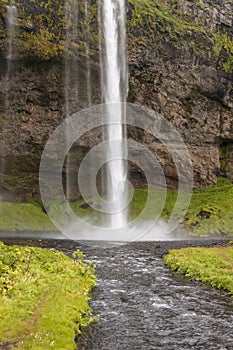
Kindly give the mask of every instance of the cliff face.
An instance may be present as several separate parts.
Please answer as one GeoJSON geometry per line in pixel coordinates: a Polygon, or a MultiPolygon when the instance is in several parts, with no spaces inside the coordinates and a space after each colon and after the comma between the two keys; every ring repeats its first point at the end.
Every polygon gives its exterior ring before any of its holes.
{"type": "MultiPolygon", "coordinates": [[[[232,76],[232,42],[232,14],[233,4],[229,1],[163,1],[170,9],[170,13],[163,12],[164,8],[160,8],[160,12],[154,10],[154,20],[156,24],[154,32],[146,33],[146,25],[137,27],[143,42],[137,42],[137,48],[133,47],[129,52],[130,72],[130,97],[133,101],[149,107],[160,113],[173,123],[182,136],[190,151],[193,163],[195,182],[196,187],[209,185],[216,181],[216,175],[223,174],[233,179],[232,161],[233,157],[232,148],[233,130],[232,109],[233,105],[232,76]]],[[[132,27],[131,32],[131,38],[135,37],[136,28],[132,27]]],[[[147,19],[142,18],[140,22],[145,24],[147,19]]]]}
{"type": "MultiPolygon", "coordinates": [[[[216,175],[223,175],[233,179],[233,51],[232,27],[233,21],[233,1],[218,1],[204,0],[197,1],[173,0],[168,1],[128,0],[127,15],[129,74],[129,101],[148,107],[159,113],[173,123],[183,138],[190,152],[193,163],[195,186],[200,187],[208,186],[216,182],[216,175]]],[[[57,1],[55,14],[46,21],[49,9],[44,5],[50,1],[38,2],[36,6],[29,0],[15,1],[21,5],[19,13],[20,19],[19,32],[15,41],[15,56],[13,60],[7,60],[7,47],[4,5],[0,0],[0,10],[3,15],[0,42],[2,60],[1,64],[0,89],[1,156],[4,157],[5,167],[11,176],[17,173],[21,157],[25,157],[25,165],[29,160],[29,169],[34,164],[35,173],[38,166],[38,160],[49,135],[65,117],[64,62],[62,58],[64,45],[64,5],[62,1],[57,1]],[[40,17],[32,15],[38,12],[38,5],[40,17]]],[[[70,114],[87,106],[87,89],[85,81],[86,75],[84,41],[84,30],[78,32],[77,48],[79,55],[79,64],[74,64],[73,71],[78,70],[79,92],[79,100],[75,99],[75,73],[69,83],[70,114]]],[[[100,103],[99,91],[98,47],[98,37],[95,31],[87,33],[91,49],[92,104],[100,103]]],[[[97,2],[91,1],[89,23],[97,23],[97,2]]],[[[165,169],[165,173],[171,180],[176,178],[176,171],[172,172],[165,159],[161,159],[165,169]]],[[[151,140],[145,132],[139,132],[137,138],[150,147],[151,140]]],[[[1,176],[3,187],[9,188],[9,178],[1,176]]],[[[83,5],[80,1],[79,10],[83,14],[83,5]]],[[[26,172],[21,168],[22,182],[26,172]]],[[[80,14],[80,21],[85,22],[85,18],[80,14]]],[[[35,180],[31,182],[33,188],[35,180]]]]}

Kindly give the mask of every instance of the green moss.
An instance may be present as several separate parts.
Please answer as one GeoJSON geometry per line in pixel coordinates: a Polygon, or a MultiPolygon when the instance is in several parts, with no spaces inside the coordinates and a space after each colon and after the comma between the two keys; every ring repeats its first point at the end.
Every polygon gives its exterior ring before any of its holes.
{"type": "MultiPolygon", "coordinates": [[[[131,0],[130,2],[132,9],[132,16],[128,19],[129,39],[129,46],[132,51],[133,49],[133,43],[130,42],[136,37],[143,38],[144,45],[148,47],[152,47],[166,58],[166,45],[163,43],[168,43],[170,47],[172,46],[178,49],[183,47],[185,42],[185,46],[193,51],[197,55],[202,57],[211,54],[211,40],[207,34],[206,28],[203,27],[200,23],[196,23],[194,19],[192,20],[187,16],[176,10],[175,4],[166,5],[158,1],[150,2],[146,0],[131,0]]],[[[167,56],[170,57],[170,51],[167,56]]]]}
{"type": "Polygon", "coordinates": [[[178,273],[183,274],[190,278],[207,283],[214,287],[228,291],[233,297],[233,281],[232,277],[233,265],[233,247],[229,246],[230,247],[206,248],[188,248],[177,250],[171,250],[164,258],[165,263],[178,273]]]}
{"type": "MultiPolygon", "coordinates": [[[[163,4],[159,1],[150,2],[147,0],[130,0],[129,2],[134,6],[135,16],[135,20],[137,17],[139,21],[142,20],[144,15],[149,16],[148,21],[149,24],[155,27],[157,20],[164,20],[164,25],[171,24],[170,30],[178,33],[182,33],[184,31],[195,31],[199,33],[204,31],[203,27],[199,26],[194,21],[193,23],[185,19],[186,18],[179,17],[177,13],[173,11],[170,7],[163,4]]],[[[169,30],[169,27],[163,29],[169,30]]]]}
{"type": "Polygon", "coordinates": [[[3,231],[52,231],[56,230],[56,229],[51,222],[48,216],[42,211],[41,207],[33,204],[27,203],[16,203],[0,202],[0,230],[3,231]]]}
{"type": "Polygon", "coordinates": [[[206,5],[199,1],[195,1],[195,4],[200,8],[203,10],[207,9],[206,8],[206,5]]]}
{"type": "Polygon", "coordinates": [[[0,124],[8,124],[9,122],[5,119],[2,117],[0,117],[0,124]]]}
{"type": "Polygon", "coordinates": [[[69,350],[76,349],[75,338],[75,334],[80,333],[81,329],[91,322],[91,310],[88,304],[90,291],[96,283],[96,278],[94,274],[94,268],[91,262],[84,263],[82,253],[76,252],[76,260],[71,259],[62,253],[54,251],[50,251],[38,248],[13,246],[9,247],[0,243],[0,312],[1,316],[0,327],[0,347],[5,347],[6,344],[14,344],[19,349],[54,349],[69,350]]]}
{"type": "Polygon", "coordinates": [[[38,174],[34,173],[18,173],[18,175],[16,171],[15,175],[3,174],[0,173],[0,184],[2,188],[10,195],[8,196],[15,198],[15,201],[22,202],[35,202],[39,203],[41,202],[39,190],[38,178],[38,174]]]}
{"type": "Polygon", "coordinates": [[[197,98],[201,99],[201,96],[199,96],[197,91],[194,88],[186,98],[181,100],[183,107],[186,111],[187,112],[187,116],[191,122],[196,122],[195,118],[192,117],[192,109],[197,98]]]}
{"type": "MultiPolygon", "coordinates": [[[[229,180],[222,178],[220,178],[217,184],[209,188],[194,191],[189,207],[184,218],[180,223],[181,227],[184,227],[191,236],[233,236],[233,186],[229,180]]],[[[134,194],[133,209],[132,216],[136,216],[143,210],[147,196],[147,190],[140,189],[136,189],[134,194]]],[[[164,220],[168,220],[173,209],[177,196],[177,192],[172,190],[168,190],[165,204],[161,216],[164,220]]],[[[148,219],[153,219],[152,213],[155,211],[152,207],[148,212],[148,219]]],[[[154,191],[155,204],[158,198],[158,192],[154,191]]],[[[182,213],[182,202],[178,211],[182,213]]]]}
{"type": "Polygon", "coordinates": [[[230,170],[228,164],[230,157],[231,154],[233,150],[233,145],[231,144],[226,144],[224,143],[219,145],[219,156],[221,168],[221,170],[225,173],[230,170]]]}
{"type": "Polygon", "coordinates": [[[21,54],[44,60],[48,60],[52,58],[61,56],[64,49],[63,38],[64,40],[64,15],[65,17],[64,1],[60,0],[54,2],[50,0],[46,0],[39,2],[31,1],[32,5],[30,12],[30,7],[20,6],[19,9],[19,18],[21,29],[18,35],[18,49],[21,54]],[[32,31],[22,30],[28,27],[32,26],[35,30],[32,31]]]}
{"type": "MultiPolygon", "coordinates": [[[[129,41],[129,49],[134,50],[135,44],[150,47],[166,56],[166,52],[164,43],[168,42],[176,48],[182,48],[185,42],[186,47],[191,49],[196,55],[205,57],[211,54],[212,42],[203,26],[181,13],[176,8],[176,0],[167,6],[159,1],[137,0],[129,0],[129,12],[127,20],[127,24],[129,41]],[[141,38],[137,42],[137,38],[141,38]]],[[[64,47],[64,41],[66,37],[66,28],[69,32],[70,23],[65,23],[65,10],[64,0],[59,0],[55,2],[48,0],[37,2],[31,0],[32,5],[26,6],[22,0],[15,1],[18,6],[19,14],[20,31],[17,36],[17,40],[16,44],[18,52],[23,56],[30,56],[35,58],[48,60],[55,57],[59,57],[63,55],[64,47]],[[35,29],[30,32],[24,29],[31,27],[35,29]]],[[[78,22],[78,29],[75,37],[72,37],[68,54],[73,55],[72,50],[80,56],[85,56],[86,52],[86,42],[88,42],[90,47],[90,56],[95,57],[98,52],[98,13],[97,2],[91,3],[88,12],[88,21],[85,16],[84,1],[77,2],[78,22]]],[[[4,39],[3,37],[1,47],[5,47],[3,43],[4,39]]]]}
{"type": "Polygon", "coordinates": [[[30,57],[31,56],[44,60],[49,60],[55,57],[60,57],[64,49],[64,45],[56,40],[55,39],[55,34],[48,31],[50,30],[44,28],[40,28],[36,34],[30,34],[23,32],[20,37],[20,41],[18,43],[19,47],[19,51],[25,55],[30,57]]]}
{"type": "Polygon", "coordinates": [[[233,41],[232,36],[231,36],[227,33],[215,33],[214,40],[215,38],[214,49],[215,55],[219,57],[220,63],[223,69],[227,72],[231,72],[233,69],[233,41]]]}
{"type": "Polygon", "coordinates": [[[191,234],[199,236],[218,235],[226,235],[233,236],[233,217],[232,213],[233,205],[233,186],[229,180],[221,180],[217,184],[209,188],[195,191],[192,197],[191,204],[183,221],[182,224],[186,226],[191,234]]]}

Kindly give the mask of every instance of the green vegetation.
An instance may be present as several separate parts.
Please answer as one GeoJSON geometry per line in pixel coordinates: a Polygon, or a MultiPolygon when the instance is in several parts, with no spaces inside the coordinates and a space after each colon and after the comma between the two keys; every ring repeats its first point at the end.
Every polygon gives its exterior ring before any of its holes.
{"type": "Polygon", "coordinates": [[[229,72],[233,70],[233,38],[227,33],[216,33],[215,36],[215,42],[214,51],[216,55],[220,58],[220,63],[225,71],[229,72]],[[224,53],[221,55],[222,51],[224,53]]]}
{"type": "MultiPolygon", "coordinates": [[[[50,220],[48,215],[43,211],[40,205],[31,203],[20,203],[0,202],[0,231],[56,231],[57,229],[50,220]]],[[[49,213],[54,213],[61,218],[67,219],[64,210],[64,205],[57,203],[51,203],[49,213]]],[[[85,202],[83,201],[75,202],[69,204],[72,210],[80,216],[86,215],[92,209],[83,209],[79,207],[85,202]]]]}
{"type": "Polygon", "coordinates": [[[220,177],[217,184],[209,188],[194,191],[191,202],[182,224],[187,228],[189,233],[197,236],[220,235],[225,236],[223,235],[233,236],[233,186],[229,180],[220,177]]]}
{"type": "Polygon", "coordinates": [[[5,230],[10,231],[52,231],[56,230],[46,214],[41,210],[40,206],[28,203],[14,203],[0,202],[0,230],[5,231],[5,230]]]}
{"type": "MultiPolygon", "coordinates": [[[[175,48],[181,48],[185,47],[190,50],[197,56],[217,60],[226,72],[232,71],[233,52],[232,38],[227,32],[219,33],[199,23],[195,17],[185,13],[180,10],[176,0],[172,0],[169,4],[159,0],[150,1],[146,0],[129,0],[127,23],[129,50],[133,52],[137,46],[145,47],[159,53],[165,59],[170,57],[170,51],[166,44],[167,43],[175,48]]],[[[28,0],[27,4],[21,0],[15,0],[14,3],[18,5],[20,30],[16,34],[14,40],[14,44],[19,55],[26,57],[36,58],[42,60],[48,60],[62,56],[65,49],[66,30],[71,33],[68,52],[70,54],[78,53],[79,57],[86,55],[86,42],[89,43],[91,57],[95,57],[98,52],[98,7],[96,2],[91,2],[88,11],[88,21],[86,18],[84,2],[81,1],[76,4],[76,10],[69,9],[68,5],[65,6],[64,0],[59,0],[55,1],[47,0],[37,2],[34,0],[28,0]],[[78,31],[69,31],[72,23],[72,15],[65,24],[65,14],[72,14],[79,13],[78,22],[78,31]]],[[[0,48],[6,51],[6,32],[3,24],[0,20],[0,48]]],[[[0,11],[4,19],[6,15],[6,0],[0,0],[0,11]]],[[[197,7],[201,8],[205,11],[205,7],[200,1],[195,1],[197,7]]]]}
{"type": "MultiPolygon", "coordinates": [[[[181,227],[185,227],[189,235],[194,236],[233,236],[233,186],[230,181],[224,178],[219,178],[217,184],[209,188],[196,190],[193,193],[189,207],[184,217],[180,223],[181,227]]],[[[28,203],[14,203],[0,202],[0,231],[52,231],[56,230],[49,218],[42,210],[39,205],[28,203]]],[[[147,199],[148,193],[146,189],[135,189],[132,202],[131,217],[134,218],[138,216],[144,208],[147,199]]],[[[149,191],[152,201],[143,219],[148,220],[154,218],[155,214],[159,212],[159,207],[164,196],[163,191],[149,191]]],[[[172,212],[177,196],[176,190],[167,190],[166,199],[161,215],[164,220],[168,220],[172,212]]],[[[94,210],[89,207],[83,208],[84,201],[70,203],[72,210],[80,216],[91,215],[94,210]]],[[[64,220],[67,219],[64,210],[64,205],[57,203],[51,203],[49,213],[55,212],[61,219],[64,215],[64,220]]],[[[184,207],[181,199],[177,215],[182,214],[184,207]]],[[[184,194],[180,197],[186,199],[184,194]]]]}
{"type": "Polygon", "coordinates": [[[226,173],[230,170],[231,170],[228,164],[231,154],[231,153],[233,150],[233,145],[231,144],[220,144],[219,147],[219,154],[220,158],[221,170],[225,172],[226,173]]]}
{"type": "Polygon", "coordinates": [[[177,34],[181,34],[182,32],[193,31],[200,33],[200,32],[204,32],[204,28],[199,25],[193,21],[192,22],[183,16],[179,15],[173,8],[164,4],[159,1],[155,1],[151,2],[147,0],[132,0],[128,1],[134,6],[134,19],[139,21],[145,18],[143,16],[149,16],[148,21],[145,25],[146,27],[148,23],[152,26],[156,26],[158,20],[159,24],[163,26],[159,29],[166,30],[169,32],[173,32],[177,34]]]}
{"type": "Polygon", "coordinates": [[[31,247],[9,246],[0,243],[0,313],[1,317],[0,330],[0,347],[11,346],[17,346],[17,349],[57,349],[66,350],[76,349],[75,339],[75,335],[81,332],[81,328],[94,321],[91,317],[91,310],[88,304],[89,298],[88,294],[94,286],[96,282],[96,278],[94,274],[95,269],[91,261],[83,261],[84,255],[78,251],[74,253],[74,260],[60,252],[31,247]]]}
{"type": "Polygon", "coordinates": [[[203,248],[185,248],[178,250],[171,250],[168,255],[164,257],[165,264],[169,265],[173,270],[180,274],[183,274],[188,277],[192,279],[207,283],[214,287],[228,291],[233,297],[233,249],[232,245],[227,247],[203,248]]]}
{"type": "Polygon", "coordinates": [[[163,42],[168,42],[176,48],[181,48],[185,44],[188,48],[193,50],[196,55],[200,56],[209,55],[211,51],[211,39],[207,34],[206,30],[203,26],[184,14],[182,14],[174,8],[175,3],[170,5],[166,5],[160,1],[134,0],[129,1],[133,9],[132,12],[132,18],[128,19],[128,24],[129,44],[130,50],[134,50],[135,44],[147,47],[153,47],[154,51],[158,51],[165,58],[170,56],[169,52],[166,53],[166,46],[163,42]]]}
{"type": "MultiPolygon", "coordinates": [[[[207,236],[211,235],[222,236],[233,236],[233,186],[229,180],[220,177],[217,184],[209,188],[196,190],[193,193],[189,207],[183,219],[180,223],[181,226],[186,228],[189,234],[193,236],[207,236]]],[[[137,189],[134,194],[133,211],[133,215],[138,215],[144,207],[147,196],[147,190],[137,189]]],[[[174,206],[177,196],[177,192],[170,189],[167,193],[166,202],[161,216],[166,220],[169,218],[174,206]]],[[[149,209],[147,219],[151,218],[149,209]]],[[[182,202],[178,211],[182,211],[182,202]]],[[[154,195],[156,200],[157,193],[155,191],[154,195]]],[[[151,207],[151,209],[151,214],[153,211],[151,207]]]]}

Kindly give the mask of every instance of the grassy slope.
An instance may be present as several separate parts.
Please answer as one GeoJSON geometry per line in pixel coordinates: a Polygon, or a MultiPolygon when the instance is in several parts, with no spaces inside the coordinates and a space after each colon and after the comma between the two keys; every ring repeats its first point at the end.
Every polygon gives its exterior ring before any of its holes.
{"type": "Polygon", "coordinates": [[[14,203],[0,202],[0,230],[15,231],[19,230],[20,231],[26,231],[30,230],[37,231],[51,231],[56,230],[52,224],[45,213],[44,214],[39,206],[28,203],[14,203]]]}
{"type": "Polygon", "coordinates": [[[217,184],[209,188],[195,191],[192,197],[191,204],[184,219],[183,224],[188,227],[189,231],[195,235],[201,236],[210,234],[211,235],[222,235],[226,234],[233,237],[233,186],[229,180],[223,179],[219,179],[217,184]]]}
{"type": "Polygon", "coordinates": [[[73,260],[59,252],[46,250],[38,248],[11,246],[9,247],[0,242],[0,313],[1,317],[0,330],[0,347],[7,343],[16,344],[18,349],[59,349],[66,350],[76,349],[74,338],[76,333],[84,326],[90,322],[91,310],[88,304],[89,298],[88,294],[96,282],[96,278],[94,274],[94,268],[91,263],[84,263],[82,254],[77,252],[77,259],[73,260]]]}
{"type": "MultiPolygon", "coordinates": [[[[28,203],[24,203],[0,202],[0,231],[56,231],[57,229],[52,223],[49,218],[47,214],[44,213],[39,205],[28,203]]],[[[50,211],[56,211],[57,215],[66,217],[62,205],[56,204],[52,204],[50,211]]],[[[80,202],[76,203],[71,203],[71,208],[81,216],[86,214],[86,210],[79,208],[79,205],[84,202],[80,202]]]]}
{"type": "MultiPolygon", "coordinates": [[[[207,189],[197,190],[193,193],[189,207],[185,216],[180,224],[187,229],[188,233],[195,236],[222,235],[233,236],[233,186],[228,179],[220,178],[217,184],[207,189]]],[[[175,191],[168,191],[165,205],[161,215],[165,220],[168,219],[173,208],[177,194],[175,191]]],[[[142,210],[147,196],[146,190],[137,189],[135,194],[134,211],[137,215],[142,210]]],[[[148,213],[148,218],[150,218],[150,213],[148,213]]],[[[182,211],[182,206],[180,208],[182,211]]],[[[156,192],[155,197],[156,199],[156,192]]]]}
{"type": "MultiPolygon", "coordinates": [[[[209,188],[195,191],[192,196],[191,202],[186,214],[180,225],[185,227],[190,235],[201,236],[215,235],[220,236],[224,235],[229,236],[233,236],[233,186],[229,180],[220,178],[217,184],[209,188]]],[[[55,228],[50,221],[47,215],[43,213],[40,207],[32,204],[8,203],[1,202],[0,205],[0,230],[5,231],[54,231],[55,228]]],[[[131,213],[133,217],[137,217],[144,207],[147,196],[147,190],[141,189],[135,189],[131,213]]],[[[163,209],[161,217],[166,220],[170,217],[177,195],[176,191],[169,190],[167,194],[166,202],[163,209]]],[[[154,211],[154,206],[158,202],[158,198],[161,198],[161,193],[154,191],[152,195],[154,199],[154,205],[150,206],[148,211],[145,216],[145,219],[153,219],[154,211]]],[[[81,209],[79,206],[82,202],[71,204],[73,210],[81,216],[88,214],[90,209],[81,209]]],[[[65,215],[61,205],[53,205],[50,210],[55,210],[59,216],[65,215]]],[[[182,211],[182,202],[180,208],[182,211]]]]}
{"type": "Polygon", "coordinates": [[[165,263],[171,267],[172,269],[180,274],[184,274],[190,278],[207,283],[214,287],[228,291],[233,297],[233,249],[232,245],[227,247],[205,248],[186,248],[178,250],[171,250],[164,258],[165,263]]]}

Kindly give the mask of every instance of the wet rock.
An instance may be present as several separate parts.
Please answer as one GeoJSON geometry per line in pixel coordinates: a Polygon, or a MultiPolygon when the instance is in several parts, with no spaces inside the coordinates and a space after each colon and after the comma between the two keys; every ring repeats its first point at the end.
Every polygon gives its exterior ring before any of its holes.
{"type": "MultiPolygon", "coordinates": [[[[176,11],[177,20],[190,19],[190,23],[202,23],[208,35],[200,34],[186,28],[184,33],[179,32],[175,42],[165,31],[164,23],[155,24],[157,18],[153,18],[152,22],[137,22],[132,1],[129,1],[128,10],[129,21],[128,25],[129,45],[129,101],[151,109],[159,113],[172,123],[181,135],[190,152],[193,166],[195,187],[203,187],[213,185],[220,174],[233,179],[233,153],[228,151],[228,145],[233,143],[233,80],[231,72],[225,71],[221,65],[225,58],[226,53],[223,48],[218,55],[214,55],[212,39],[216,33],[227,33],[231,38],[232,32],[232,1],[213,0],[202,0],[197,2],[185,0],[162,2],[176,11]],[[145,38],[146,43],[139,38],[145,38]],[[156,32],[153,25],[157,25],[156,32]]],[[[6,52],[2,51],[2,58],[0,68],[0,127],[1,141],[0,156],[4,158],[9,157],[31,156],[39,158],[50,135],[65,117],[87,107],[87,95],[85,65],[85,56],[80,56],[80,62],[69,62],[73,72],[66,97],[64,90],[64,63],[60,58],[46,62],[34,57],[25,57],[11,62],[10,77],[6,78],[6,72],[10,62],[3,59],[6,52]],[[76,95],[77,81],[79,90],[78,99],[76,95]],[[68,113],[65,103],[68,98],[68,113]]],[[[177,173],[169,155],[150,134],[150,129],[145,132],[130,129],[129,133],[157,155],[166,175],[169,187],[177,188],[177,173]]],[[[87,149],[92,147],[101,140],[101,132],[92,129],[77,142],[75,149],[81,156],[83,147],[87,149]]],[[[99,87],[100,79],[96,62],[91,60],[92,92],[92,103],[97,104],[101,102],[99,87]]],[[[27,18],[32,13],[49,13],[50,9],[43,9],[44,3],[36,4],[28,0],[22,0],[22,10],[27,18]]],[[[130,165],[133,182],[140,186],[146,184],[143,173],[136,163],[130,165]]],[[[37,29],[32,21],[25,30],[33,32],[37,29]]],[[[93,52],[97,52],[98,43],[94,43],[93,52]]],[[[52,23],[57,18],[51,18],[52,23]]]]}

